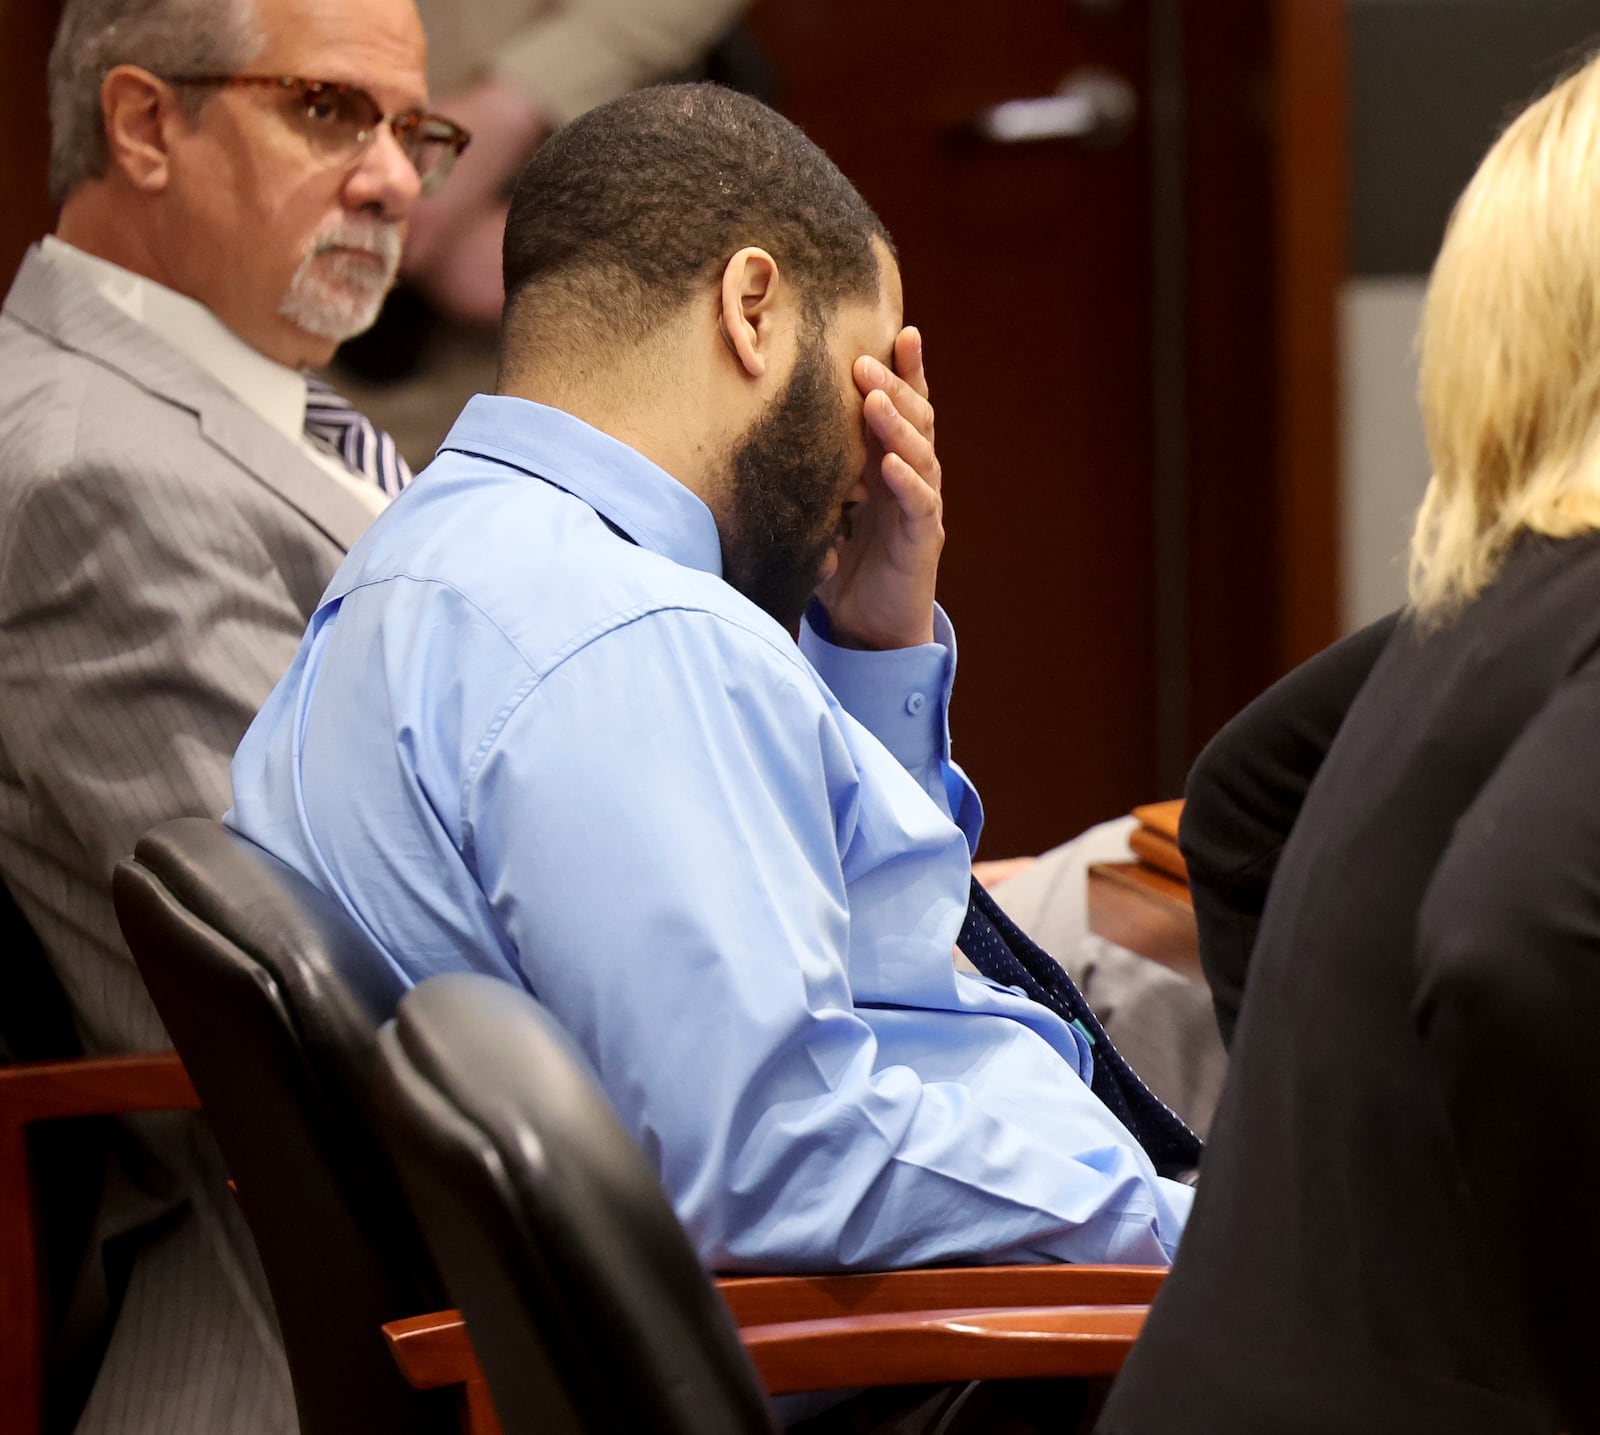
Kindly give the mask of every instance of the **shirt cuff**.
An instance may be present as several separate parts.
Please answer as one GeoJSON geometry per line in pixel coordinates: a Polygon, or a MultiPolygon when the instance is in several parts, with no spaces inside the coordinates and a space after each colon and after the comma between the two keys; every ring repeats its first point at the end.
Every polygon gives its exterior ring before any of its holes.
{"type": "Polygon", "coordinates": [[[814,601],[800,626],[800,648],[843,708],[875,735],[901,764],[914,774],[949,758],[949,740],[947,716],[956,662],[954,630],[943,610],[935,606],[933,643],[885,651],[842,648],[832,642],[826,611],[814,601]]]}

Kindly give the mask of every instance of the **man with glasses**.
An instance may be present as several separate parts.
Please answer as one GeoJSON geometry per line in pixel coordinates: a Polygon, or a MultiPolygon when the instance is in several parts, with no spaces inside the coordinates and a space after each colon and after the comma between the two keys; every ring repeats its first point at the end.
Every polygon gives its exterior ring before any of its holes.
{"type": "MultiPolygon", "coordinates": [[[[51,177],[60,223],[25,259],[0,314],[0,874],[42,940],[90,1052],[156,1049],[169,1044],[119,936],[108,894],[111,869],[151,824],[181,814],[218,814],[229,805],[228,759],[253,714],[291,658],[308,617],[344,553],[407,477],[390,441],[303,372],[371,323],[394,277],[413,204],[444,177],[468,135],[427,110],[425,37],[410,0],[67,0],[50,65],[51,177]]],[[[110,1185],[97,1228],[108,1258],[90,1266],[127,1271],[100,1300],[120,1309],[78,1430],[267,1435],[295,1430],[292,1398],[265,1291],[214,1150],[196,1117],[161,1117],[142,1127],[135,1168],[110,1185]]],[[[54,1425],[85,1395],[56,1389],[54,1425]]]]}

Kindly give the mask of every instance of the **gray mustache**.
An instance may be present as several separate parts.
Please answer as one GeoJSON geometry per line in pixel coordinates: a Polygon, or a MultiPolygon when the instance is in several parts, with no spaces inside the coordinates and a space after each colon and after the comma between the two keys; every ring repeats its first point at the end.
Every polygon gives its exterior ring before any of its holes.
{"type": "Polygon", "coordinates": [[[397,228],[389,225],[361,225],[345,223],[318,236],[314,243],[312,253],[318,255],[340,248],[357,249],[374,255],[382,260],[388,269],[398,265],[403,242],[397,228]]]}

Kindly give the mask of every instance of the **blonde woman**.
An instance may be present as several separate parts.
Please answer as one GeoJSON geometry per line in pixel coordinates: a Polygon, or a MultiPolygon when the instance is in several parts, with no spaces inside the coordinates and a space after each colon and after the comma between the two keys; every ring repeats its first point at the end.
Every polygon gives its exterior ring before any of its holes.
{"type": "Polygon", "coordinates": [[[1208,976],[1232,1058],[1193,1214],[1172,1275],[1097,1428],[1105,1435],[1537,1435],[1600,1429],[1600,1371],[1585,1310],[1600,1282],[1600,816],[1600,64],[1592,63],[1522,114],[1491,151],[1457,208],[1430,286],[1422,342],[1422,398],[1435,472],[1413,536],[1411,605],[1291,674],[1225,729],[1192,773],[1184,831],[1208,976]]]}

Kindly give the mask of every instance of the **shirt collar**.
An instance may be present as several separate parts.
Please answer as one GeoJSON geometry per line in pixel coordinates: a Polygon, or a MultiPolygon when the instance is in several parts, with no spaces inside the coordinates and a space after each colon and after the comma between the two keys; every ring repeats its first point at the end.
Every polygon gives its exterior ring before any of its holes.
{"type": "Polygon", "coordinates": [[[711,512],[696,494],[638,451],[564,411],[517,397],[474,395],[446,437],[441,449],[489,458],[525,472],[579,498],[641,546],[685,566],[722,576],[721,541],[711,512]]]}
{"type": "Polygon", "coordinates": [[[78,276],[133,320],[143,325],[216,379],[271,426],[296,442],[302,437],[306,402],[305,376],[264,356],[233,333],[207,307],[157,282],[67,244],[53,236],[44,237],[40,252],[49,262],[78,276]]]}

